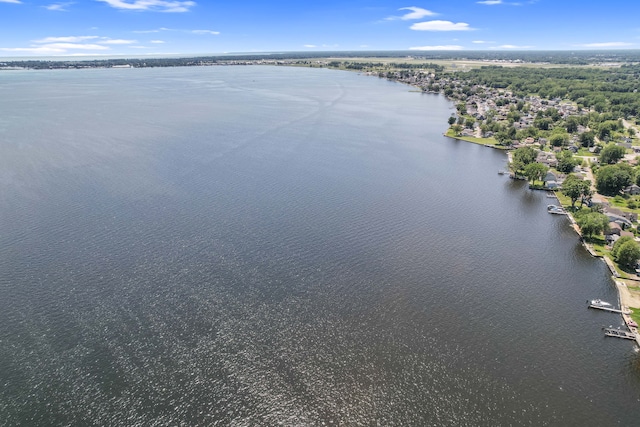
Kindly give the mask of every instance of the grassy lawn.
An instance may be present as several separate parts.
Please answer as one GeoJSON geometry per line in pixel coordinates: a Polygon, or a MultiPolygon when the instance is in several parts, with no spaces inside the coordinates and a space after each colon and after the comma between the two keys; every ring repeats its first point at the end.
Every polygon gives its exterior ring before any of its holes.
{"type": "Polygon", "coordinates": [[[596,157],[598,156],[593,153],[589,152],[590,151],[586,148],[580,148],[576,154],[574,155],[581,157],[596,157]]]}
{"type": "Polygon", "coordinates": [[[640,325],[640,308],[631,308],[632,313],[630,316],[636,323],[640,325]]]}
{"type": "MultiPolygon", "coordinates": [[[[591,244],[595,252],[599,255],[604,257],[605,256],[609,256],[610,252],[605,246],[605,241],[604,237],[593,237],[587,240],[586,241],[591,244]]],[[[623,274],[625,272],[619,271],[619,273],[623,274]]]]}
{"type": "Polygon", "coordinates": [[[632,277],[632,275],[627,273],[623,270],[621,270],[617,263],[614,263],[616,270],[622,279],[631,279],[632,277]]]}
{"type": "Polygon", "coordinates": [[[627,207],[627,200],[620,196],[615,196],[617,197],[609,198],[609,203],[614,206],[623,210],[627,207]]]}
{"type": "Polygon", "coordinates": [[[500,146],[495,138],[482,138],[463,136],[456,136],[452,129],[449,129],[445,134],[446,136],[465,141],[483,145],[489,145],[494,146],[499,149],[507,149],[506,147],[500,146]]]}
{"type": "Polygon", "coordinates": [[[571,199],[563,194],[562,193],[561,191],[555,191],[554,193],[560,202],[563,207],[568,208],[571,206],[571,199]]]}

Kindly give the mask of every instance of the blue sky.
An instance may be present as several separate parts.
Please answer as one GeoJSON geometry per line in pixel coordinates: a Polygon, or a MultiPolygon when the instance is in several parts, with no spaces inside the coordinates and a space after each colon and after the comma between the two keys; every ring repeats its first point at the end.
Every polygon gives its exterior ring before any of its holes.
{"type": "Polygon", "coordinates": [[[640,1],[634,0],[448,0],[429,1],[327,0],[319,2],[290,1],[168,0],[0,0],[0,57],[33,56],[119,55],[136,56],[174,54],[209,54],[231,52],[318,51],[353,50],[525,50],[640,49],[640,1]]]}

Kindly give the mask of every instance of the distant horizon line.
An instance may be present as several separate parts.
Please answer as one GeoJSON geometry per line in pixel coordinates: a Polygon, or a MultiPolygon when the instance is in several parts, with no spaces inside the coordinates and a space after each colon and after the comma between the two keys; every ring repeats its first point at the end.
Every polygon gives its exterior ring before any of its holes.
{"type": "Polygon", "coordinates": [[[366,54],[373,57],[377,54],[401,54],[409,56],[435,56],[442,55],[461,56],[465,54],[515,55],[522,54],[558,53],[568,55],[603,54],[640,53],[640,48],[621,48],[619,49],[496,49],[427,50],[398,49],[394,50],[376,49],[366,50],[362,49],[356,50],[328,50],[324,51],[318,50],[311,51],[307,50],[242,51],[199,53],[153,53],[132,55],[128,54],[99,54],[24,56],[0,56],[0,61],[61,60],[78,61],[120,59],[143,59],[147,58],[162,59],[217,57],[230,56],[257,56],[290,55],[317,57],[334,55],[357,54],[366,54]]]}

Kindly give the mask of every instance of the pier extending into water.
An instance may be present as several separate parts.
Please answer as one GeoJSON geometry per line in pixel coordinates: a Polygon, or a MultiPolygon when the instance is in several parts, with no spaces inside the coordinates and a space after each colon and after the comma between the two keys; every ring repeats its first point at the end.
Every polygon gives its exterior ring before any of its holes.
{"type": "Polygon", "coordinates": [[[590,303],[588,307],[591,308],[607,311],[615,313],[624,314],[631,314],[631,311],[625,311],[608,307],[600,306],[593,304],[590,303]]]}
{"type": "Polygon", "coordinates": [[[636,334],[632,332],[620,330],[621,329],[607,328],[602,328],[605,332],[605,336],[613,337],[632,340],[636,340],[636,334]]]}

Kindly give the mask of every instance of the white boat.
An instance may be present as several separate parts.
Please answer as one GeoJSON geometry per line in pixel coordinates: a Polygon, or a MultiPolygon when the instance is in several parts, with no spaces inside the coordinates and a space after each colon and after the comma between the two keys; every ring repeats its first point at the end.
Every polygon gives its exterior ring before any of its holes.
{"type": "Polygon", "coordinates": [[[612,307],[612,304],[602,300],[599,299],[595,299],[590,301],[590,305],[597,307],[603,307],[608,308],[612,307]]]}
{"type": "Polygon", "coordinates": [[[548,205],[547,208],[548,213],[555,214],[559,214],[563,215],[567,213],[566,212],[561,206],[552,205],[548,205]]]}

